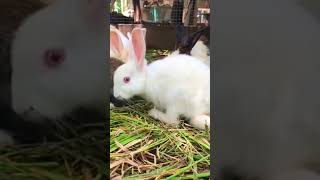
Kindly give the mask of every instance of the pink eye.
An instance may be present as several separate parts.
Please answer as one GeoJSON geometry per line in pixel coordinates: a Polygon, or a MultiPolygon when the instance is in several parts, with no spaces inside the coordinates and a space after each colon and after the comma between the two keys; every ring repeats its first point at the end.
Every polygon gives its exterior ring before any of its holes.
{"type": "Polygon", "coordinates": [[[128,83],[130,81],[130,77],[124,77],[123,79],[124,83],[128,83]]]}
{"type": "Polygon", "coordinates": [[[47,50],[45,53],[44,61],[46,66],[50,68],[53,68],[59,66],[65,59],[65,53],[64,49],[49,49],[51,50],[47,50]]]}

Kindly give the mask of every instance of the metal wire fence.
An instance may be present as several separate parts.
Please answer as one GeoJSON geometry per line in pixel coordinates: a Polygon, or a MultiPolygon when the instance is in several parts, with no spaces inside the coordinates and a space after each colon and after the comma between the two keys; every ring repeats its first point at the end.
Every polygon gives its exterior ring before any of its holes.
{"type": "Polygon", "coordinates": [[[150,24],[167,25],[171,25],[196,26],[200,24],[208,24],[209,20],[210,10],[210,0],[111,0],[110,5],[111,8],[110,21],[113,24],[150,24]]]}

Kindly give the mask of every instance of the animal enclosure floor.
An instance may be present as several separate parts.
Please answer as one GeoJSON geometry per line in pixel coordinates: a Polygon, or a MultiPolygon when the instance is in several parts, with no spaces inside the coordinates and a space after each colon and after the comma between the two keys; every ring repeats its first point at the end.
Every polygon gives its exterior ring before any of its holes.
{"type": "Polygon", "coordinates": [[[123,180],[148,179],[209,179],[210,173],[210,154],[209,131],[201,131],[191,128],[187,124],[183,124],[181,128],[175,129],[171,128],[160,122],[149,117],[146,110],[150,109],[150,105],[141,102],[132,106],[124,108],[112,110],[110,116],[110,156],[111,162],[110,166],[111,178],[122,177],[123,180]]]}
{"type": "Polygon", "coordinates": [[[0,179],[3,180],[73,180],[98,180],[108,176],[105,167],[107,167],[107,163],[105,159],[105,149],[107,142],[106,133],[100,129],[105,129],[105,123],[101,124],[90,124],[84,126],[89,127],[91,130],[81,134],[75,134],[75,138],[62,140],[62,142],[41,144],[33,144],[21,146],[1,147],[0,150],[0,179]]]}

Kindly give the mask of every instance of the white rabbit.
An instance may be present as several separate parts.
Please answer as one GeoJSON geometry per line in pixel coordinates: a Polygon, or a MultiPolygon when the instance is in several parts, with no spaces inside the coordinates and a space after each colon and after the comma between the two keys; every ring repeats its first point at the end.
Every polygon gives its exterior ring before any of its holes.
{"type": "Polygon", "coordinates": [[[185,55],[181,55],[169,56],[161,60],[155,61],[148,65],[145,59],[146,47],[145,40],[146,28],[134,28],[129,36],[132,47],[130,53],[129,61],[117,69],[114,75],[114,95],[118,98],[128,99],[136,95],[139,95],[154,103],[155,108],[148,112],[153,117],[171,125],[177,126],[179,122],[178,118],[180,114],[191,119],[190,124],[197,128],[204,129],[206,125],[210,127],[210,70],[207,66],[191,56],[185,55]]]}
{"type": "Polygon", "coordinates": [[[129,39],[119,30],[115,27],[111,25],[110,26],[110,56],[111,58],[115,58],[123,62],[126,62],[128,58],[129,52],[130,51],[128,51],[130,47],[129,44],[129,39]]]}
{"type": "Polygon", "coordinates": [[[45,8],[28,17],[16,32],[12,47],[12,103],[14,111],[25,116],[29,116],[33,119],[40,119],[44,117],[52,119],[56,119],[71,111],[78,106],[89,106],[99,110],[105,114],[108,93],[107,86],[108,77],[106,73],[107,62],[105,57],[107,48],[105,46],[106,38],[105,29],[106,31],[104,2],[97,0],[69,0],[67,1],[57,1],[45,8]]]}
{"type": "Polygon", "coordinates": [[[125,102],[115,98],[112,94],[113,88],[113,77],[114,73],[117,68],[128,60],[129,56],[129,51],[130,47],[128,38],[120,31],[115,27],[111,25],[110,26],[110,57],[109,61],[110,67],[110,74],[111,86],[110,93],[111,91],[110,98],[110,108],[118,107],[123,106],[127,103],[125,102]]]}

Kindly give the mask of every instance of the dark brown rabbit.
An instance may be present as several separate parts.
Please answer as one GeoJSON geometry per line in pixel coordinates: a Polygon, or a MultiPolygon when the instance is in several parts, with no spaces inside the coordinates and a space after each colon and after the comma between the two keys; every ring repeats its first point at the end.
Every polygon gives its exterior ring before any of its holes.
{"type": "Polygon", "coordinates": [[[110,106],[114,106],[119,107],[123,106],[127,104],[127,102],[118,99],[113,96],[113,76],[116,69],[124,63],[120,60],[119,59],[110,57],[110,80],[111,84],[110,93],[110,106]]]}

